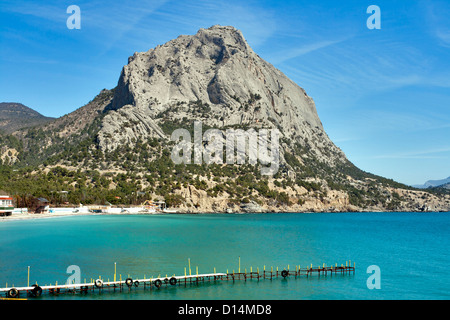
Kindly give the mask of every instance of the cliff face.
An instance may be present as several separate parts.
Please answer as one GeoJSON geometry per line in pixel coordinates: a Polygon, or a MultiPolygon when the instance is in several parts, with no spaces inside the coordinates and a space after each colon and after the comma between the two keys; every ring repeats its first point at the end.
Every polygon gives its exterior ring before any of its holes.
{"type": "Polygon", "coordinates": [[[103,121],[103,127],[98,134],[100,147],[104,150],[112,150],[125,143],[133,144],[138,138],[157,137],[168,137],[169,132],[164,132],[162,126],[166,121],[191,123],[195,120],[213,128],[237,127],[268,128],[278,128],[282,137],[295,141],[308,148],[322,161],[332,163],[346,161],[345,156],[330,140],[324,131],[312,98],[307,95],[305,91],[270,64],[262,59],[250,48],[240,31],[232,27],[214,26],[208,29],[200,29],[195,36],[183,36],[143,53],[135,53],[123,69],[116,89],[110,112],[103,121]],[[134,125],[125,126],[126,122],[134,125]]]}

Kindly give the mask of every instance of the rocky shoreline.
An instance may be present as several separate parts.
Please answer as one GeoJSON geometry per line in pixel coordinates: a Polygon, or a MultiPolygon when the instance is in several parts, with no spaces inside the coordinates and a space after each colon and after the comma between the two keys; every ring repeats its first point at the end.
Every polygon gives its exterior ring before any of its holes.
{"type": "MultiPolygon", "coordinates": [[[[318,196],[317,192],[307,192],[298,188],[279,189],[287,192],[291,205],[281,204],[273,200],[260,197],[237,203],[230,198],[226,192],[216,197],[209,196],[206,191],[197,189],[193,186],[182,187],[174,192],[184,199],[183,203],[175,208],[177,212],[164,214],[243,214],[250,213],[254,214],[263,213],[334,213],[359,212],[450,212],[450,195],[438,195],[425,191],[411,189],[387,188],[381,190],[390,196],[386,203],[379,203],[375,205],[362,207],[351,204],[348,193],[341,191],[327,189],[326,195],[318,196]],[[396,207],[389,207],[394,200],[396,207]],[[303,201],[298,201],[300,193],[303,201]]],[[[15,214],[8,217],[0,217],[0,221],[22,220],[74,216],[97,215],[116,215],[145,214],[152,215],[156,213],[102,213],[72,212],[58,212],[38,214],[30,213],[15,214]]],[[[272,183],[271,188],[277,189],[272,183]]]]}
{"type": "Polygon", "coordinates": [[[326,195],[319,195],[315,192],[308,192],[299,188],[290,188],[282,189],[271,185],[271,189],[286,192],[291,203],[290,205],[281,205],[275,201],[261,197],[255,197],[255,200],[250,200],[245,203],[233,203],[226,193],[220,196],[212,198],[204,190],[199,190],[192,186],[178,190],[176,192],[186,200],[177,210],[181,213],[235,213],[296,212],[414,212],[446,212],[450,211],[450,195],[443,195],[439,196],[425,191],[394,188],[387,188],[383,191],[389,195],[387,202],[362,207],[351,204],[348,193],[343,191],[331,190],[327,190],[326,195]],[[300,204],[298,195],[301,195],[302,199],[300,204]],[[395,202],[395,206],[390,207],[391,202],[395,202]]]}

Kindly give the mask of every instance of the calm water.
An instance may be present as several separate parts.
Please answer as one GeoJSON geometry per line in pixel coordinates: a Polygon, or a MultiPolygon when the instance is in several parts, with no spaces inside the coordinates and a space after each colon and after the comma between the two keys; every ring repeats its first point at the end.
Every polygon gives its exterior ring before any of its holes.
{"type": "MultiPolygon", "coordinates": [[[[356,275],[281,279],[271,280],[206,283],[198,285],[162,288],[158,290],[139,289],[129,292],[80,295],[62,295],[58,299],[294,299],[450,299],[450,274],[447,269],[450,264],[450,213],[339,213],[319,214],[308,214],[180,215],[88,216],[0,222],[0,286],[24,286],[27,282],[27,266],[31,266],[30,282],[39,284],[64,283],[69,275],[65,272],[69,265],[78,265],[81,270],[81,280],[94,278],[113,279],[115,261],[118,276],[133,278],[147,276],[183,275],[190,257],[192,272],[198,265],[199,273],[219,272],[238,271],[239,255],[241,258],[241,271],[272,266],[281,270],[287,267],[314,265],[344,263],[348,260],[356,263],[356,275]],[[381,289],[368,290],[366,282],[368,277],[367,267],[371,265],[378,265],[381,271],[381,289]]],[[[45,294],[41,299],[56,299],[45,294]]]]}

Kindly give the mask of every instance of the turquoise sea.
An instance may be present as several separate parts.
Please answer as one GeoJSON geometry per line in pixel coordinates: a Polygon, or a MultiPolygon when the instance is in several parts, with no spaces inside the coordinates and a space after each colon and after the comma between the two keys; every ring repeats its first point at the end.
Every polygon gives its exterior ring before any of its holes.
{"type": "Polygon", "coordinates": [[[68,294],[58,296],[44,295],[39,299],[218,299],[248,300],[349,299],[355,300],[392,299],[450,299],[450,274],[447,269],[450,264],[450,213],[287,213],[281,214],[124,215],[100,215],[14,221],[0,221],[0,286],[25,286],[27,282],[27,270],[30,265],[30,282],[43,285],[57,282],[62,285],[70,275],[66,269],[73,264],[80,267],[81,281],[101,278],[113,280],[115,262],[118,276],[137,278],[171,275],[183,275],[190,259],[192,273],[198,268],[199,273],[238,271],[240,256],[241,270],[279,269],[300,267],[342,264],[349,260],[357,265],[355,274],[320,277],[316,276],[284,279],[202,283],[197,285],[163,287],[158,290],[141,289],[119,292],[90,293],[86,295],[68,294]],[[371,274],[366,271],[371,264],[380,267],[380,289],[368,289],[367,280],[371,274]]]}

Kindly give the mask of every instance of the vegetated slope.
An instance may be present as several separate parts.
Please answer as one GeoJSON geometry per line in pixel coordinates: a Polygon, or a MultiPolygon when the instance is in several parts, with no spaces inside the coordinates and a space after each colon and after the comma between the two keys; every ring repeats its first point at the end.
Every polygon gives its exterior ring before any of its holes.
{"type": "Polygon", "coordinates": [[[0,105],[0,131],[7,133],[13,132],[21,128],[35,126],[39,125],[43,125],[54,119],[50,117],[46,117],[34,110],[20,103],[10,102],[2,102],[0,105]]]}

